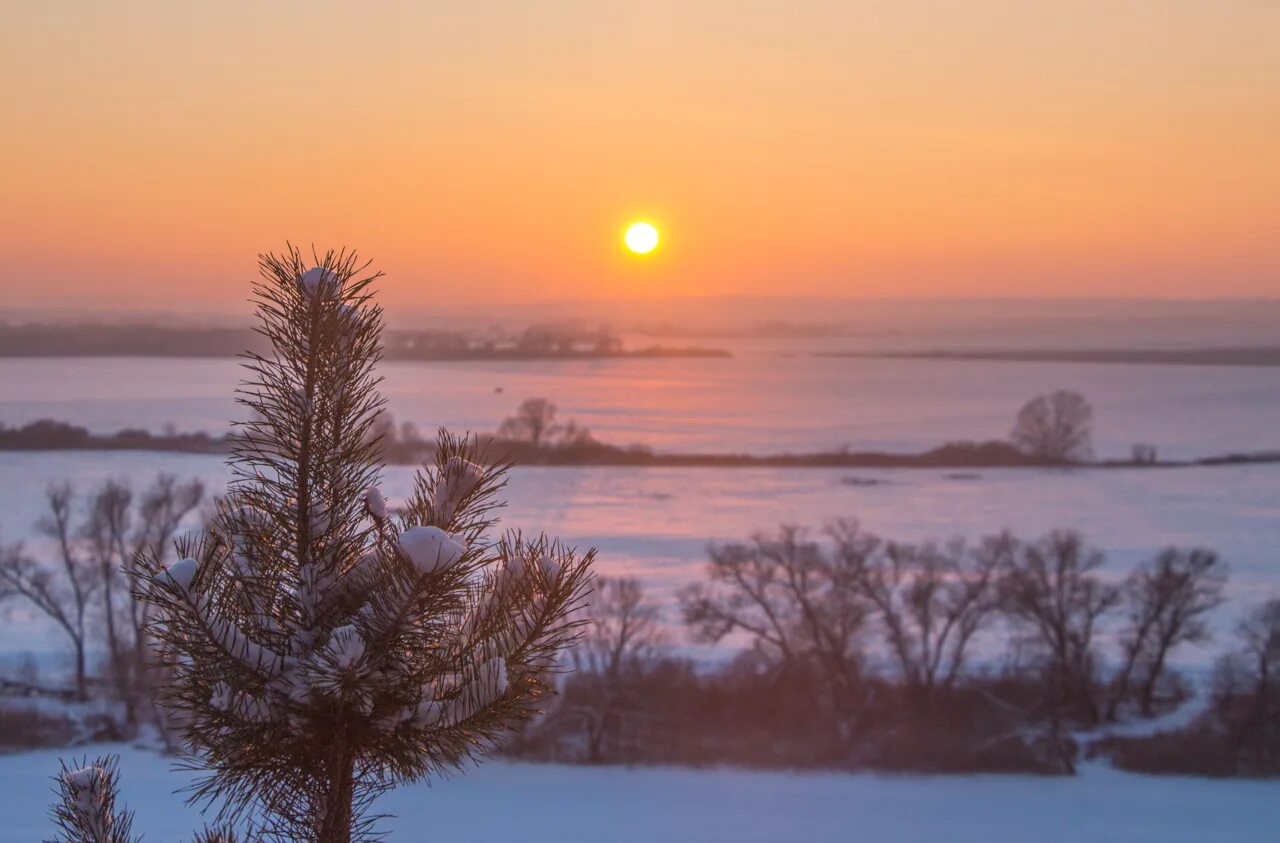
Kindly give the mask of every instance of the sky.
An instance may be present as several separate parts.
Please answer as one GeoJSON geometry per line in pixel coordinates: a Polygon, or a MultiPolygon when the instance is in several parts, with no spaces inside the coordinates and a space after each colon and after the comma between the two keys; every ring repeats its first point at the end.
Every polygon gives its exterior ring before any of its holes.
{"type": "Polygon", "coordinates": [[[489,0],[479,3],[28,3],[9,6],[0,38],[0,254],[7,265],[0,286],[5,306],[134,309],[223,309],[244,301],[259,254],[285,244],[355,247],[387,274],[381,290],[389,307],[696,296],[935,297],[1280,297],[1280,4],[1269,0],[1080,0],[1070,3],[993,0],[858,2],[723,0],[489,0]],[[658,250],[641,258],[624,251],[621,232],[632,219],[651,220],[663,234],[658,250]]]}

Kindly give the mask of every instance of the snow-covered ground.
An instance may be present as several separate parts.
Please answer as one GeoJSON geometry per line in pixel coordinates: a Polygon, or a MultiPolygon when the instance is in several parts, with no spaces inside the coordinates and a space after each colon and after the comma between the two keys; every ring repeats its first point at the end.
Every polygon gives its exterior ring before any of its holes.
{"type": "MultiPolygon", "coordinates": [[[[861,843],[1097,843],[1206,843],[1274,843],[1280,815],[1280,783],[1137,776],[1089,765],[1075,779],[1016,776],[936,777],[774,773],[714,770],[596,768],[493,762],[443,781],[402,788],[380,801],[377,808],[394,815],[383,824],[392,841],[610,841],[621,843],[744,841],[847,841],[861,843]]],[[[170,772],[170,760],[140,749],[96,746],[87,753],[120,752],[125,796],[137,814],[135,829],[153,841],[186,840],[203,819],[171,791],[189,775],[170,772]]],[[[58,752],[39,752],[0,757],[0,843],[25,843],[46,838],[51,828],[46,817],[58,752]]]]}

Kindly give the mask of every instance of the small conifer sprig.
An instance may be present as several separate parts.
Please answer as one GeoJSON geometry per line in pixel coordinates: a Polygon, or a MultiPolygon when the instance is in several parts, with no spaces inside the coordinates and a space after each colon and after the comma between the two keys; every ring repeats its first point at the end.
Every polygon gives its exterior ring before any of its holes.
{"type": "Polygon", "coordinates": [[[377,277],[350,252],[331,252],[309,261],[291,246],[283,255],[261,257],[262,280],[255,289],[260,333],[270,341],[270,353],[248,356],[238,399],[249,419],[238,425],[229,486],[207,534],[179,541],[179,561],[163,568],[154,552],[139,559],[132,585],[137,598],[152,608],[149,633],[168,681],[159,693],[183,740],[189,766],[206,774],[192,787],[191,800],[219,806],[218,822],[251,824],[254,838],[345,843],[372,835],[371,801],[386,788],[458,767],[493,748],[504,731],[535,713],[557,655],[577,637],[595,551],[580,553],[552,539],[494,532],[508,464],[483,452],[475,439],[440,432],[434,464],[421,470],[406,505],[394,512],[378,489],[382,468],[373,424],[383,405],[374,368],[380,356],[381,316],[370,289],[377,277]]]}
{"type": "Polygon", "coordinates": [[[100,757],[91,762],[86,758],[75,764],[62,763],[60,772],[56,780],[59,800],[55,805],[52,812],[58,831],[55,843],[136,843],[141,839],[132,834],[132,813],[122,807],[117,807],[119,774],[117,760],[111,757],[100,757]]]}

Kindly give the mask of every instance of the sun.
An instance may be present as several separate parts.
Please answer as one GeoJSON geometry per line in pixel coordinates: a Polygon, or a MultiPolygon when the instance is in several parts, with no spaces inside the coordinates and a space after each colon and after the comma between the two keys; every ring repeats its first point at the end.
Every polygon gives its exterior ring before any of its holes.
{"type": "Polygon", "coordinates": [[[656,248],[660,239],[658,230],[648,222],[639,221],[633,223],[627,228],[624,239],[628,249],[637,254],[648,254],[656,248]]]}

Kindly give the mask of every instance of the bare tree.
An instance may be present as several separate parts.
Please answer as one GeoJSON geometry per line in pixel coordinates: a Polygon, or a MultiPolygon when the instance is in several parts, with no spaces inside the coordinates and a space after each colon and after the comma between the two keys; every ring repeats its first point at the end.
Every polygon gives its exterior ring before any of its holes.
{"type": "Polygon", "coordinates": [[[592,445],[595,441],[589,429],[580,425],[574,420],[569,420],[556,431],[557,438],[561,446],[567,448],[580,448],[592,445]]]}
{"type": "Polygon", "coordinates": [[[855,522],[841,521],[830,527],[837,554],[849,560],[858,591],[873,605],[882,624],[887,644],[909,689],[928,702],[937,688],[951,688],[964,667],[968,645],[994,609],[996,572],[1013,545],[1006,536],[990,539],[971,549],[960,538],[941,545],[930,543],[919,545],[888,543],[881,552],[868,554],[863,551],[864,542],[855,522]]]}
{"type": "Polygon", "coordinates": [[[399,430],[399,441],[406,444],[421,444],[424,440],[417,426],[412,421],[406,420],[400,423],[399,430]]]}
{"type": "Polygon", "coordinates": [[[1132,446],[1131,453],[1131,461],[1136,464],[1145,465],[1152,465],[1158,462],[1158,451],[1157,446],[1145,443],[1136,443],[1132,446]]]}
{"type": "Polygon", "coordinates": [[[1053,461],[1076,461],[1088,459],[1091,455],[1091,439],[1092,407],[1082,395],[1073,391],[1058,391],[1047,395],[1040,395],[1025,404],[1019,412],[1011,436],[1014,446],[1031,455],[1053,461]]]}
{"type": "Polygon", "coordinates": [[[659,625],[660,607],[646,601],[641,585],[634,579],[601,578],[597,579],[591,606],[592,622],[572,654],[576,669],[594,674],[600,679],[600,700],[590,713],[588,729],[589,759],[596,763],[603,761],[603,741],[609,724],[616,714],[627,678],[643,667],[664,639],[659,625]]]}
{"type": "Polygon", "coordinates": [[[504,420],[498,429],[497,434],[499,438],[529,442],[536,448],[542,446],[548,438],[557,434],[562,427],[555,422],[558,407],[544,398],[530,398],[523,401],[518,408],[516,414],[504,420]]]}
{"type": "MultiPolygon", "coordinates": [[[[138,502],[136,520],[128,553],[122,556],[122,567],[131,578],[135,575],[138,557],[147,551],[162,562],[168,557],[171,545],[183,521],[200,507],[205,498],[206,491],[203,482],[196,477],[182,483],[173,475],[162,472],[142,494],[138,502]]],[[[147,655],[145,628],[149,621],[145,606],[130,593],[128,602],[130,623],[132,628],[136,664],[141,665],[145,663],[147,655]]]]}
{"type": "Polygon", "coordinates": [[[180,483],[173,475],[160,474],[139,498],[126,484],[109,479],[89,500],[86,514],[78,532],[102,589],[102,614],[111,673],[119,697],[125,704],[126,719],[132,724],[137,721],[138,685],[142,681],[141,670],[147,659],[144,609],[120,580],[121,576],[132,575],[137,557],[146,550],[163,558],[167,555],[170,543],[183,519],[198,506],[204,496],[204,486],[198,479],[180,483]]]}
{"type": "Polygon", "coordinates": [[[1280,771],[1280,599],[1272,599],[1256,607],[1243,619],[1236,630],[1242,648],[1222,658],[1216,666],[1214,681],[1214,712],[1225,733],[1237,769],[1257,774],[1274,774],[1280,771]]]}
{"type": "Polygon", "coordinates": [[[1227,573],[1226,566],[1213,551],[1199,548],[1171,548],[1164,550],[1136,570],[1124,584],[1123,595],[1128,611],[1128,623],[1121,635],[1124,660],[1115,680],[1107,714],[1108,719],[1115,719],[1119,705],[1127,698],[1137,673],[1140,677],[1137,691],[1140,710],[1144,716],[1151,716],[1154,695],[1170,652],[1181,644],[1203,641],[1210,635],[1203,616],[1222,603],[1227,573]]]}
{"type": "Polygon", "coordinates": [[[1252,659],[1259,683],[1266,684],[1280,677],[1280,599],[1272,599],[1255,608],[1240,624],[1238,633],[1248,656],[1252,659]]]}
{"type": "Polygon", "coordinates": [[[858,640],[871,608],[854,585],[864,558],[875,550],[880,540],[865,534],[849,539],[835,555],[827,552],[797,527],[783,526],[776,535],[758,534],[749,542],[710,547],[709,582],[688,587],[681,596],[685,619],[699,639],[716,642],[733,633],[745,634],[760,653],[785,669],[811,665],[821,673],[841,741],[847,743],[857,727],[858,715],[863,707],[862,656],[858,640]]]}
{"type": "Polygon", "coordinates": [[[77,551],[71,535],[71,509],[74,493],[69,484],[50,487],[46,494],[50,514],[38,522],[37,529],[57,543],[59,561],[58,565],[42,565],[24,552],[21,546],[16,545],[0,550],[0,598],[17,598],[23,600],[54,621],[66,634],[71,641],[74,653],[74,677],[76,698],[83,701],[88,698],[86,662],[86,618],[92,595],[98,583],[91,563],[77,551]]]}
{"type": "Polygon", "coordinates": [[[999,582],[1001,608],[1014,620],[1030,629],[1034,639],[1047,653],[1050,684],[1056,702],[1075,702],[1090,722],[1099,721],[1099,711],[1094,691],[1095,668],[1094,636],[1099,619],[1114,608],[1120,599],[1120,589],[1100,581],[1095,572],[1103,563],[1103,553],[1085,544],[1083,537],[1075,531],[1057,530],[1030,544],[1015,543],[1006,556],[999,582]]]}
{"type": "Polygon", "coordinates": [[[87,517],[80,531],[85,540],[86,549],[102,589],[102,611],[110,671],[121,699],[125,700],[129,721],[134,720],[125,657],[126,647],[117,629],[118,599],[116,591],[117,578],[123,574],[123,567],[129,553],[125,546],[125,536],[129,528],[132,503],[132,491],[116,481],[107,481],[91,500],[87,517]]]}
{"type": "Polygon", "coordinates": [[[597,577],[591,604],[592,622],[573,651],[576,668],[607,676],[616,677],[645,663],[663,640],[659,624],[660,608],[646,600],[642,586],[636,579],[597,577]]]}

